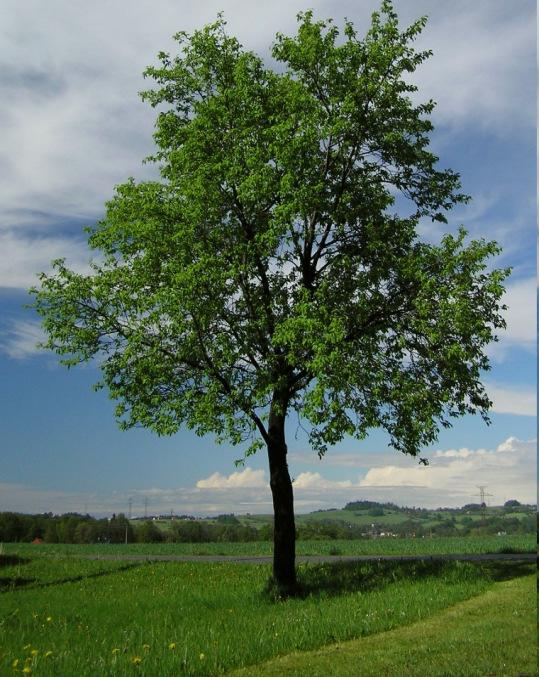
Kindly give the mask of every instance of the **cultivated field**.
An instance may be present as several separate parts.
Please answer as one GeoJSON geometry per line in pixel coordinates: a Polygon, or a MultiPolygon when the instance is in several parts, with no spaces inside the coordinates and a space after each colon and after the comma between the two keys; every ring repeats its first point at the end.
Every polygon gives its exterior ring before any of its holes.
{"type": "MultiPolygon", "coordinates": [[[[299,565],[299,575],[305,591],[304,599],[274,600],[262,593],[270,572],[269,565],[103,561],[85,559],[79,556],[94,551],[93,546],[34,546],[15,544],[5,546],[0,561],[0,674],[13,674],[13,670],[34,675],[213,675],[247,667],[255,675],[267,660],[267,669],[282,672],[282,667],[273,668],[272,659],[298,651],[306,652],[360,637],[367,641],[379,641],[378,650],[364,653],[365,674],[375,674],[386,631],[407,633],[414,623],[426,624],[417,627],[416,638],[406,650],[429,651],[423,639],[442,616],[467,600],[481,600],[486,593],[496,594],[500,585],[515,584],[505,593],[505,604],[492,603],[489,610],[491,625],[484,638],[492,643],[499,626],[499,651],[490,650],[474,673],[473,654],[463,654],[462,673],[454,663],[451,673],[436,670],[436,655],[430,655],[428,674],[482,674],[486,658],[495,674],[534,674],[535,650],[529,636],[535,634],[534,597],[528,590],[535,565],[522,563],[402,562],[369,562],[334,565],[299,565]],[[502,668],[509,645],[514,666],[502,668]]],[[[131,550],[187,552],[183,544],[126,546],[131,550]]],[[[244,544],[212,544],[235,554],[246,546],[253,555],[263,543],[244,544]]],[[[460,620],[460,628],[471,625],[467,636],[481,638],[475,615],[460,620]]],[[[363,546],[393,549],[394,541],[343,543],[343,547],[363,546]]],[[[289,667],[297,674],[312,674],[300,660],[314,660],[308,652],[289,667]]],[[[403,675],[399,657],[394,655],[394,671],[386,666],[382,674],[403,675]]],[[[459,654],[445,632],[445,650],[459,654]]],[[[335,542],[313,544],[311,552],[323,552],[319,545],[334,547],[335,542]]],[[[337,660],[335,674],[355,674],[344,664],[340,673],[337,660]]],[[[105,546],[110,551],[120,551],[123,546],[105,546]]],[[[462,551],[465,539],[454,547],[462,551]]],[[[485,541],[483,551],[491,549],[485,541]]]]}
{"type": "MultiPolygon", "coordinates": [[[[389,538],[350,540],[333,539],[329,540],[300,540],[296,542],[296,554],[301,555],[421,555],[512,552],[535,552],[537,547],[536,537],[532,534],[516,535],[468,537],[447,537],[410,539],[400,538],[389,538]]],[[[46,544],[36,545],[25,543],[3,544],[3,553],[8,554],[71,556],[109,554],[172,555],[221,555],[240,556],[257,555],[268,556],[272,554],[273,544],[269,541],[252,541],[254,542],[166,543],[91,544],[86,545],[72,544],[46,544]]]]}

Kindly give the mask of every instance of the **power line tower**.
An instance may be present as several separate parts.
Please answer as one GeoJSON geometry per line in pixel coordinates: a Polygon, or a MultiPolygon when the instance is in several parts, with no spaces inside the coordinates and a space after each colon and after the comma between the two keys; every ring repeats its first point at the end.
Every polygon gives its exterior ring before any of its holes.
{"type": "Polygon", "coordinates": [[[492,496],[492,494],[491,494],[486,491],[487,487],[486,485],[476,485],[479,490],[480,501],[482,510],[483,518],[486,516],[486,509],[487,505],[486,498],[488,496],[492,496]]]}

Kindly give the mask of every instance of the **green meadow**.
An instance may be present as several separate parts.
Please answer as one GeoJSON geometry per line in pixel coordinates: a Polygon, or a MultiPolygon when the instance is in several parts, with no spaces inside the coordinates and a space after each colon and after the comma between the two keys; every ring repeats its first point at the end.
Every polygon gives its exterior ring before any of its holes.
{"type": "MultiPolygon", "coordinates": [[[[431,538],[385,538],[350,540],[346,539],[300,540],[296,542],[296,555],[421,555],[516,552],[536,552],[537,542],[534,534],[507,535],[502,536],[459,537],[455,536],[431,538]]],[[[27,543],[3,544],[3,552],[7,554],[66,556],[95,555],[158,555],[190,555],[270,556],[273,551],[273,545],[269,540],[248,542],[160,543],[96,544],[47,544],[35,545],[27,543]]]]}
{"type": "MultiPolygon", "coordinates": [[[[14,544],[5,547],[0,562],[0,674],[70,675],[215,675],[242,669],[253,674],[284,670],[273,662],[289,655],[293,674],[316,674],[302,660],[327,664],[328,658],[311,652],[330,651],[332,646],[353,641],[381,641],[377,651],[364,653],[365,674],[403,674],[398,651],[391,659],[395,663],[376,673],[384,648],[384,633],[405,633],[405,637],[392,640],[394,647],[408,638],[408,650],[427,651],[430,668],[425,674],[483,674],[485,655],[480,670],[473,671],[473,653],[465,655],[467,673],[435,671],[436,659],[425,643],[427,629],[433,635],[442,615],[497,591],[501,585],[515,584],[506,594],[504,604],[493,603],[489,608],[490,630],[481,630],[492,643],[499,620],[508,619],[523,638],[535,627],[535,595],[527,593],[528,607],[520,601],[535,569],[534,563],[506,562],[477,563],[429,560],[412,562],[381,561],[299,566],[299,577],[304,593],[302,598],[278,600],[263,592],[270,573],[270,565],[190,562],[131,562],[120,560],[93,560],[80,557],[85,547],[62,554],[58,548],[14,544]],[[414,641],[407,635],[414,628],[414,641]]],[[[493,674],[536,674],[526,671],[535,657],[533,643],[513,644],[514,671],[496,672],[504,658],[492,652],[493,674]]],[[[468,621],[472,635],[477,620],[472,613],[468,621]]],[[[341,674],[349,674],[350,665],[344,661],[341,674]]],[[[448,650],[449,635],[442,633],[448,650]]],[[[507,629],[500,643],[508,642],[507,629]]]]}

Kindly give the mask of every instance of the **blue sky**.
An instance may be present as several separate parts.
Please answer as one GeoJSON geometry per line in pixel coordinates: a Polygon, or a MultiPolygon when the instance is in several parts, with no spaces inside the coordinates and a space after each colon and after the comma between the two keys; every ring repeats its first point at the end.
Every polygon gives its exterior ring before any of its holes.
{"type": "MultiPolygon", "coordinates": [[[[250,3],[243,0],[198,3],[172,0],[77,4],[61,0],[16,2],[5,0],[0,9],[0,116],[3,132],[0,148],[0,458],[0,510],[109,513],[126,509],[131,496],[134,514],[142,512],[145,497],[152,513],[270,512],[265,453],[261,452],[240,469],[233,466],[242,451],[184,431],[171,438],[158,438],[144,430],[118,431],[106,393],[90,390],[98,375],[92,366],[66,371],[52,355],[36,351],[41,329],[33,312],[25,308],[26,290],[55,257],[64,256],[76,270],[85,270],[89,259],[82,228],[97,221],[115,185],[130,176],[149,178],[155,170],[140,161],[151,152],[154,113],[136,94],[144,86],[141,73],[160,50],[174,50],[171,33],[201,27],[223,9],[230,29],[246,47],[266,55],[276,32],[293,33],[296,11],[312,7],[319,18],[352,19],[361,34],[378,3],[337,1],[250,3]]],[[[490,428],[475,416],[461,419],[422,455],[430,457],[428,469],[391,450],[384,435],[375,433],[362,443],[346,439],[319,462],[292,419],[289,423],[289,452],[298,512],[364,498],[424,506],[461,505],[478,499],[478,485],[487,485],[493,504],[512,498],[530,502],[536,497],[536,271],[535,2],[523,0],[513,5],[502,0],[442,3],[425,0],[395,0],[403,25],[426,13],[431,18],[419,42],[435,54],[415,75],[421,99],[435,98],[433,147],[444,166],[460,171],[464,189],[474,200],[450,214],[449,230],[463,223],[474,237],[496,238],[504,250],[496,264],[514,268],[506,294],[508,330],[489,351],[494,369],[484,378],[494,405],[490,428]]],[[[435,242],[443,230],[421,223],[421,236],[435,242]]]]}

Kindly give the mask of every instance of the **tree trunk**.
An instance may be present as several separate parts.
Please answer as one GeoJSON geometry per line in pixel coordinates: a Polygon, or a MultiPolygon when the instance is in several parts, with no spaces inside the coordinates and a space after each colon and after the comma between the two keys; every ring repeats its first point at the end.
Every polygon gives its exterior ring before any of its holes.
{"type": "Polygon", "coordinates": [[[284,425],[285,419],[284,414],[270,413],[267,448],[268,452],[270,475],[270,484],[272,493],[274,512],[274,541],[273,578],[280,594],[286,595],[295,594],[297,587],[295,564],[295,527],[292,484],[288,470],[284,425]]]}

